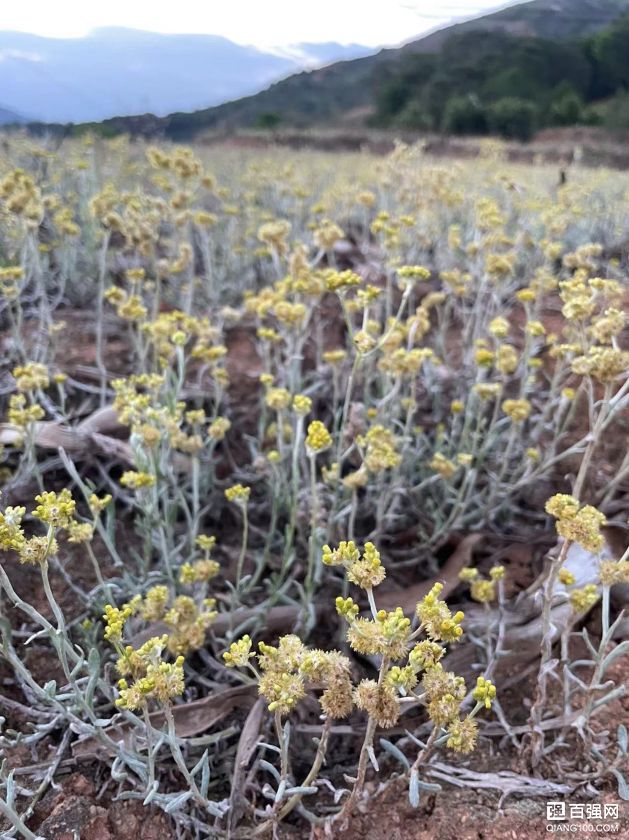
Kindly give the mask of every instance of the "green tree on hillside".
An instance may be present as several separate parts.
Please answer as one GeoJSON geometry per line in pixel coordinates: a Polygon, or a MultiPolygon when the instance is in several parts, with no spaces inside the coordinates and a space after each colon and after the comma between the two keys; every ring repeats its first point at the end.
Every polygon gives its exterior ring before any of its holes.
{"type": "Polygon", "coordinates": [[[515,97],[505,97],[494,102],[488,107],[487,114],[488,123],[490,131],[508,139],[515,139],[523,141],[530,139],[536,127],[537,111],[534,103],[515,97]]]}

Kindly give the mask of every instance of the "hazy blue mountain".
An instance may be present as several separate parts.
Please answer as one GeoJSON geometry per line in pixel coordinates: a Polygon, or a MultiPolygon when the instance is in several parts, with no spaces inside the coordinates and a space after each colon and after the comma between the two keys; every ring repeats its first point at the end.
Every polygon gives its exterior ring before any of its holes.
{"type": "Polygon", "coordinates": [[[28,122],[28,119],[20,114],[0,106],[0,125],[9,125],[22,124],[28,122]]]}
{"type": "MultiPolygon", "coordinates": [[[[162,126],[167,133],[176,138],[185,138],[206,129],[229,129],[254,126],[262,115],[273,114],[285,126],[306,126],[338,123],[355,114],[373,112],[375,94],[380,81],[408,56],[417,53],[435,54],[440,52],[447,41],[455,36],[476,33],[478,44],[482,44],[484,33],[501,33],[524,38],[539,38],[563,41],[598,32],[629,11],[629,0],[528,0],[509,4],[498,11],[447,26],[410,42],[399,48],[383,50],[371,55],[348,60],[348,56],[319,69],[305,69],[275,83],[261,92],[192,113],[175,113],[167,117],[162,126]]],[[[116,122],[119,130],[136,130],[136,124],[128,125],[124,119],[116,122]]]]}
{"type": "Polygon", "coordinates": [[[209,35],[166,35],[122,28],[102,28],[82,38],[56,39],[16,32],[0,31],[0,92],[3,108],[45,122],[77,122],[99,120],[112,116],[146,112],[163,115],[176,110],[196,110],[256,92],[272,82],[306,67],[320,66],[331,61],[368,54],[370,50],[359,45],[319,44],[297,44],[272,53],[236,44],[222,37],[209,35]]]}

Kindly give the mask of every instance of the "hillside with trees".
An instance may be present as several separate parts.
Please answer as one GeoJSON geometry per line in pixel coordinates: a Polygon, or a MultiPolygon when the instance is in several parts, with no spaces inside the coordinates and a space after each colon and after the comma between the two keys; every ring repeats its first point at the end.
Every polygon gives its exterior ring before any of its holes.
{"type": "Polygon", "coordinates": [[[161,119],[152,115],[116,118],[100,124],[98,131],[112,134],[124,131],[164,136],[177,141],[186,141],[203,132],[258,128],[298,128],[356,126],[480,135],[491,134],[525,140],[537,129],[554,126],[601,125],[610,129],[629,129],[629,0],[534,0],[434,32],[401,48],[292,75],[260,93],[200,111],[175,113],[161,119]]]}

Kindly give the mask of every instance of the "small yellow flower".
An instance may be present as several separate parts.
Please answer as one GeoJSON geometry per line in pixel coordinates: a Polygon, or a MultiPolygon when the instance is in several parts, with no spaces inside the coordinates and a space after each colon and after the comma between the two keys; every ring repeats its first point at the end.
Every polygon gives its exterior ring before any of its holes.
{"type": "Polygon", "coordinates": [[[508,399],[503,402],[501,407],[504,412],[513,422],[518,423],[524,422],[530,415],[532,408],[531,403],[525,399],[508,399]]]}
{"type": "Polygon", "coordinates": [[[472,693],[472,697],[476,702],[481,703],[488,709],[491,708],[491,705],[496,696],[496,690],[495,686],[491,681],[487,680],[482,676],[477,677],[477,684],[472,693]]]}
{"type": "Polygon", "coordinates": [[[629,560],[621,560],[619,561],[605,561],[601,563],[599,574],[601,584],[604,586],[611,586],[617,584],[629,583],[629,560]]]}
{"type": "Polygon", "coordinates": [[[72,520],[75,510],[75,502],[72,497],[70,490],[65,488],[58,494],[55,492],[45,492],[35,497],[35,501],[39,503],[33,512],[34,517],[47,524],[57,527],[66,528],[72,520]]]}
{"type": "Polygon", "coordinates": [[[251,651],[252,643],[251,639],[249,635],[244,635],[240,640],[231,644],[229,650],[223,653],[223,657],[226,667],[243,667],[247,665],[249,661],[255,654],[251,651]]]}
{"type": "Polygon", "coordinates": [[[596,553],[601,552],[605,541],[600,529],[606,522],[606,516],[592,506],[588,505],[580,507],[578,500],[572,496],[564,494],[557,494],[549,499],[546,504],[546,511],[557,519],[556,528],[559,535],[570,541],[577,543],[587,550],[596,553]]]}
{"type": "Polygon", "coordinates": [[[493,580],[475,579],[471,583],[470,593],[473,599],[481,603],[490,603],[495,597],[495,588],[493,580]]]}
{"type": "Polygon", "coordinates": [[[327,364],[334,365],[340,364],[346,357],[347,354],[345,350],[341,349],[335,349],[323,353],[323,359],[327,364]]]}
{"type": "Polygon", "coordinates": [[[568,586],[572,585],[577,581],[573,573],[564,567],[559,570],[558,576],[559,580],[563,585],[568,586]]]}
{"type": "Polygon", "coordinates": [[[529,335],[533,337],[540,337],[546,335],[546,329],[543,324],[539,321],[528,321],[525,327],[525,332],[529,335]]]}
{"type": "Polygon", "coordinates": [[[588,584],[580,589],[573,590],[570,594],[570,601],[575,613],[584,613],[597,603],[599,595],[596,584],[588,584]]]}
{"type": "Polygon", "coordinates": [[[231,427],[231,423],[227,418],[221,417],[217,417],[208,427],[207,434],[213,440],[219,441],[224,439],[225,436],[231,427]]]}
{"type": "Polygon", "coordinates": [[[204,552],[208,553],[215,547],[216,543],[216,537],[212,535],[201,534],[197,536],[196,541],[197,546],[203,550],[204,552]]]}
{"type": "Polygon", "coordinates": [[[439,474],[442,478],[447,479],[451,478],[456,472],[457,466],[454,462],[447,458],[441,453],[435,453],[428,465],[433,471],[439,474]]]}
{"type": "Polygon", "coordinates": [[[251,488],[240,484],[236,484],[224,490],[224,494],[227,500],[241,506],[246,506],[250,496],[251,488]]]}
{"type": "Polygon", "coordinates": [[[461,625],[465,614],[460,610],[453,615],[445,602],[438,597],[444,586],[438,582],[434,584],[429,593],[417,604],[416,613],[422,628],[432,641],[454,642],[459,640],[463,633],[461,625]]]}
{"type": "Polygon", "coordinates": [[[510,326],[508,320],[502,316],[498,316],[491,321],[488,328],[490,333],[497,338],[504,338],[508,335],[510,326]]]}
{"type": "Polygon", "coordinates": [[[127,471],[121,476],[120,483],[124,486],[134,490],[148,488],[154,486],[156,480],[154,476],[145,472],[127,471]]]}
{"type": "Polygon", "coordinates": [[[297,394],[293,399],[293,410],[299,415],[305,416],[305,415],[309,414],[312,408],[312,400],[308,397],[302,394],[297,394]]]}
{"type": "Polygon", "coordinates": [[[457,752],[464,754],[471,752],[475,748],[477,737],[478,725],[474,719],[468,717],[461,720],[457,718],[449,723],[447,727],[448,735],[449,736],[446,743],[447,747],[457,752]]]}
{"type": "Polygon", "coordinates": [[[473,391],[483,400],[489,400],[498,396],[501,390],[501,386],[497,383],[478,383],[473,386],[473,391]]]}
{"type": "Polygon", "coordinates": [[[109,494],[99,498],[95,493],[91,493],[88,499],[88,502],[90,510],[94,516],[98,516],[109,504],[112,500],[112,496],[109,494]]]}
{"type": "Polygon", "coordinates": [[[324,451],[332,446],[333,440],[331,435],[325,426],[321,421],[312,421],[309,425],[305,442],[307,450],[313,455],[324,451]]]}
{"type": "Polygon", "coordinates": [[[278,411],[286,409],[290,403],[290,394],[285,388],[269,388],[266,395],[265,401],[267,406],[278,411]]]}

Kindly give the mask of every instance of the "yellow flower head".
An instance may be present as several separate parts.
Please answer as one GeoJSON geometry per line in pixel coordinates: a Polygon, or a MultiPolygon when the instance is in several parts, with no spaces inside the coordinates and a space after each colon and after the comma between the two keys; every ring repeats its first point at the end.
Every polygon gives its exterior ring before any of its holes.
{"type": "Polygon", "coordinates": [[[521,423],[529,417],[532,409],[531,403],[525,399],[508,399],[503,402],[501,407],[505,414],[515,423],[521,423]]]}
{"type": "Polygon", "coordinates": [[[76,506],[69,489],[64,488],[60,493],[52,492],[45,492],[35,497],[35,501],[39,503],[33,512],[34,517],[47,524],[57,527],[64,528],[68,527],[74,514],[76,506]]]}
{"type": "Polygon", "coordinates": [[[416,613],[422,628],[431,640],[438,641],[453,642],[459,640],[463,633],[461,623],[464,617],[463,612],[459,611],[453,615],[445,602],[438,597],[443,588],[442,583],[435,583],[429,593],[417,604],[416,613]]]}
{"type": "Polygon", "coordinates": [[[333,440],[331,435],[325,426],[321,421],[312,421],[309,425],[305,442],[307,450],[313,455],[324,451],[332,446],[333,440]]]}
{"type": "Polygon", "coordinates": [[[487,709],[491,708],[491,705],[496,696],[496,689],[494,684],[490,680],[486,680],[482,675],[477,678],[477,684],[472,693],[472,697],[478,703],[482,703],[485,707],[487,709]]]}
{"type": "Polygon", "coordinates": [[[250,496],[251,488],[240,484],[236,484],[223,491],[227,500],[241,506],[246,506],[250,496]]]}

